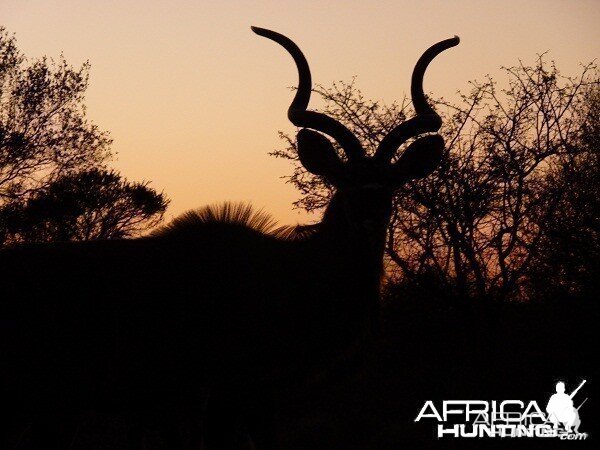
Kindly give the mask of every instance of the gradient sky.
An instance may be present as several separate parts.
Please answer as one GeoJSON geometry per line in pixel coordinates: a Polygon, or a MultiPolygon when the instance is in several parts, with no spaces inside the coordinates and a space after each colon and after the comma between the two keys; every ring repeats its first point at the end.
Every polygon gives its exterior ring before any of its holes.
{"type": "Polygon", "coordinates": [[[112,164],[131,180],[151,180],[153,187],[165,191],[172,200],[168,218],[193,207],[225,200],[248,201],[270,212],[284,224],[314,219],[291,208],[299,194],[279,177],[292,172],[290,163],[267,156],[269,151],[282,146],[276,131],[294,131],[285,115],[293,94],[286,88],[296,83],[297,75],[291,58],[276,44],[251,33],[250,24],[276,30],[292,38],[303,50],[311,66],[314,81],[326,85],[358,75],[357,83],[367,97],[391,102],[409,91],[409,78],[416,59],[430,44],[458,34],[462,44],[438,57],[427,72],[425,90],[452,99],[458,90],[468,90],[468,80],[483,78],[487,73],[503,81],[499,66],[534,62],[537,53],[548,51],[564,75],[579,73],[579,63],[589,62],[600,55],[600,1],[523,1],[472,0],[436,1],[295,1],[67,0],[0,0],[0,24],[16,35],[20,49],[29,57],[64,55],[73,66],[89,59],[93,67],[86,101],[89,117],[113,136],[117,160],[112,164]]]}

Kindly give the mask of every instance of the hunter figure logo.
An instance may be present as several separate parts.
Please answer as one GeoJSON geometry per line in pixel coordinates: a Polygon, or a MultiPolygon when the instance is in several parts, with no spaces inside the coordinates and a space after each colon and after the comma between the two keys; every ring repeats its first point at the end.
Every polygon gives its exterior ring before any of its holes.
{"type": "Polygon", "coordinates": [[[585,384],[586,380],[582,380],[584,381],[569,395],[565,393],[565,384],[561,382],[556,383],[556,393],[552,395],[546,408],[548,415],[548,419],[552,422],[554,430],[558,430],[559,424],[563,425],[567,433],[577,433],[581,423],[579,415],[579,410],[587,398],[576,408],[574,407],[573,398],[580,389],[585,384]]]}
{"type": "Polygon", "coordinates": [[[549,398],[545,414],[535,400],[526,402],[519,400],[490,401],[484,400],[445,400],[438,406],[431,400],[426,401],[417,416],[415,422],[427,419],[434,419],[437,423],[437,438],[454,438],[517,438],[521,437],[538,438],[558,438],[562,440],[586,440],[589,433],[579,433],[580,422],[579,410],[587,400],[587,398],[576,408],[573,402],[573,398],[587,381],[583,380],[576,389],[569,394],[565,393],[565,383],[561,381],[556,384],[556,392],[549,398]]]}

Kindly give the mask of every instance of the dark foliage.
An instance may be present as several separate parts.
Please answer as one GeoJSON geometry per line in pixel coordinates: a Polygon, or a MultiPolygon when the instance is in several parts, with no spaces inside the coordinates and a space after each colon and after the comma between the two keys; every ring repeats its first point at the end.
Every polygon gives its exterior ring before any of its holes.
{"type": "Polygon", "coordinates": [[[29,61],[18,50],[15,38],[0,26],[0,246],[14,243],[65,240],[109,239],[137,235],[160,222],[168,202],[163,194],[155,191],[146,183],[129,182],[104,165],[112,157],[109,134],[87,119],[84,97],[88,84],[90,66],[87,62],[77,69],[70,66],[62,56],[57,62],[45,58],[29,61]]]}
{"type": "Polygon", "coordinates": [[[4,242],[12,243],[104,239],[115,239],[135,235],[158,224],[161,220],[168,203],[164,195],[156,192],[148,187],[147,183],[131,183],[124,180],[116,172],[97,169],[90,169],[83,171],[64,175],[24,199],[13,201],[0,210],[0,228],[4,233],[4,242]]]}

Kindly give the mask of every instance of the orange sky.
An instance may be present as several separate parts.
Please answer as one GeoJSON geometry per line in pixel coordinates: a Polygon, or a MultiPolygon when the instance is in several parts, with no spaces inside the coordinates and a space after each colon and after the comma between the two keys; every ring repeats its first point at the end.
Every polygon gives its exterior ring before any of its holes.
{"type": "Polygon", "coordinates": [[[101,127],[111,132],[118,157],[114,164],[127,178],[151,180],[154,187],[165,191],[172,200],[168,218],[192,207],[224,200],[247,201],[272,213],[284,224],[307,220],[307,215],[291,209],[298,193],[278,177],[291,173],[290,163],[267,156],[268,151],[282,147],[276,131],[294,131],[285,115],[293,94],[285,87],[295,85],[297,77],[291,58],[274,43],[251,33],[250,25],[266,27],[290,36],[302,49],[310,62],[314,81],[326,85],[358,75],[358,85],[368,97],[391,102],[408,92],[411,69],[422,51],[434,42],[458,34],[462,44],[437,58],[426,75],[425,90],[452,99],[458,89],[468,90],[468,81],[489,74],[500,77],[499,66],[516,64],[519,58],[530,64],[538,53],[549,50],[564,75],[577,74],[580,62],[588,62],[600,55],[600,1],[523,1],[462,0],[446,1],[301,1],[61,0],[0,0],[0,24],[16,34],[20,49],[29,57],[64,55],[75,66],[89,59],[92,65],[90,85],[87,96],[88,116],[101,127]]]}

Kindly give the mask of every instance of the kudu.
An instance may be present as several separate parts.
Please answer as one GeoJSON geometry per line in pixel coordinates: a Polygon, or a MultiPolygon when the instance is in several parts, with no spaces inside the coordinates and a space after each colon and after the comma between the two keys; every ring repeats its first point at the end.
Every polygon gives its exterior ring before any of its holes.
{"type": "Polygon", "coordinates": [[[405,182],[427,176],[438,166],[444,147],[443,138],[436,134],[442,121],[425,99],[422,84],[425,69],[436,55],[460,42],[457,37],[439,42],[427,50],[418,61],[412,76],[411,93],[416,116],[393,129],[381,142],[374,156],[367,156],[358,139],[341,123],[323,114],[307,110],[311,92],[311,77],[307,61],[297,46],[289,38],[269,30],[252,27],[253,32],[279,43],[292,55],[299,72],[298,88],[287,114],[292,123],[301,128],[297,137],[299,160],[309,172],[324,177],[337,188],[319,224],[302,233],[274,228],[267,217],[242,206],[211,207],[188,213],[149,236],[137,239],[72,243],[32,244],[0,251],[0,350],[0,384],[3,411],[37,424],[30,441],[43,440],[42,448],[52,448],[49,421],[82,410],[96,408],[131,412],[134,417],[146,412],[158,415],[160,421],[201,407],[208,390],[227,399],[222,402],[251,419],[269,394],[301,384],[324,371],[374,330],[376,324],[386,228],[390,217],[394,192],[405,182]],[[341,160],[326,134],[340,145],[347,158],[341,160]],[[397,148],[413,137],[417,138],[395,159],[397,148]]]}

